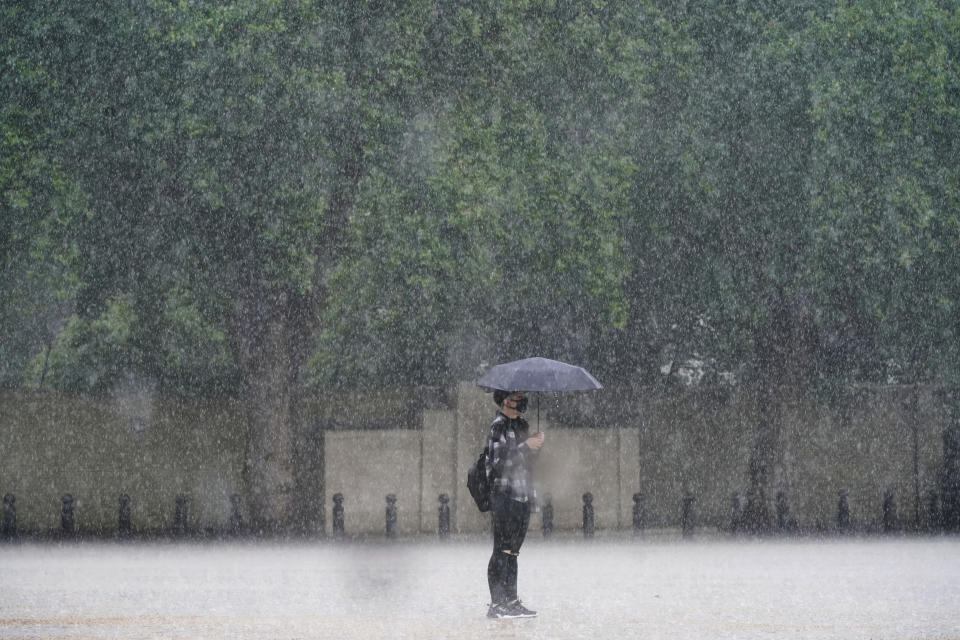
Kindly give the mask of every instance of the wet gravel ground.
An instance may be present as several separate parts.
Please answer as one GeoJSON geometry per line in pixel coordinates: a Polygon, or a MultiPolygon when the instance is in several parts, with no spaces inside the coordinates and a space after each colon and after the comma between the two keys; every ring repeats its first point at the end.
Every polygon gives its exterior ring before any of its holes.
{"type": "Polygon", "coordinates": [[[120,544],[106,543],[0,545],[0,638],[522,638],[526,639],[609,638],[833,638],[856,639],[960,638],[960,539],[722,540],[699,542],[565,539],[546,541],[530,538],[520,558],[520,591],[526,605],[541,612],[535,620],[488,620],[485,616],[488,598],[485,574],[490,545],[478,539],[435,540],[414,539],[385,543],[192,544],[184,543],[120,544]]]}

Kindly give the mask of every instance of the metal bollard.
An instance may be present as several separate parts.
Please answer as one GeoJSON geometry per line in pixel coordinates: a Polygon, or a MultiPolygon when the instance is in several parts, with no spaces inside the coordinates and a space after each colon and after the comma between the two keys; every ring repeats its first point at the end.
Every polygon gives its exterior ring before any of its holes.
{"type": "Polygon", "coordinates": [[[542,520],[542,536],[546,539],[551,537],[554,529],[554,525],[553,521],[554,515],[554,508],[552,504],[552,496],[549,492],[544,495],[544,503],[541,510],[542,520]]]}
{"type": "Polygon", "coordinates": [[[449,536],[450,530],[450,517],[449,496],[445,493],[441,493],[438,498],[440,504],[438,508],[438,537],[443,539],[449,536]]]}
{"type": "Polygon", "coordinates": [[[633,494],[632,498],[634,504],[632,510],[632,524],[634,536],[642,536],[644,531],[645,523],[645,495],[639,492],[633,494]]]}
{"type": "Polygon", "coordinates": [[[235,493],[230,495],[230,531],[232,535],[239,536],[243,534],[244,528],[244,522],[242,514],[242,506],[243,500],[241,495],[235,493]]]}
{"type": "Polygon", "coordinates": [[[953,533],[960,533],[960,391],[954,390],[951,395],[953,396],[952,423],[943,431],[943,453],[939,484],[940,496],[940,520],[944,532],[953,533]]]}
{"type": "Polygon", "coordinates": [[[588,492],[583,494],[582,499],[584,504],[583,509],[583,532],[585,538],[593,538],[595,531],[595,512],[592,504],[593,498],[592,493],[588,492]]]}
{"type": "Polygon", "coordinates": [[[730,518],[730,531],[734,534],[739,534],[743,527],[743,518],[744,508],[741,494],[738,492],[733,492],[731,495],[730,518]]]}
{"type": "Polygon", "coordinates": [[[683,538],[688,539],[692,538],[694,530],[694,515],[693,504],[695,500],[694,496],[690,492],[685,492],[682,501],[682,520],[681,525],[683,538]]]}
{"type": "Polygon", "coordinates": [[[842,489],[838,491],[837,518],[837,531],[842,534],[848,533],[850,529],[850,514],[848,496],[850,492],[846,489],[842,489]]]}
{"type": "Polygon", "coordinates": [[[942,530],[942,514],[940,505],[939,494],[934,490],[929,490],[927,497],[927,508],[926,527],[928,535],[938,533],[942,530]]]}
{"type": "Polygon", "coordinates": [[[897,509],[895,499],[895,493],[893,489],[888,487],[884,492],[882,512],[882,529],[885,534],[895,533],[898,529],[897,509]]]}
{"type": "Polygon", "coordinates": [[[334,539],[339,540],[343,539],[345,534],[344,519],[344,511],[343,502],[344,498],[343,494],[338,492],[333,497],[334,505],[332,515],[332,527],[334,539]]]}
{"type": "Polygon", "coordinates": [[[385,531],[386,537],[392,539],[396,537],[397,531],[397,515],[396,498],[395,494],[389,494],[386,496],[385,525],[385,531]]]}
{"type": "Polygon", "coordinates": [[[786,532],[790,526],[789,509],[789,503],[785,491],[777,491],[775,502],[777,528],[780,533],[786,532]]]}
{"type": "Polygon", "coordinates": [[[76,534],[76,526],[74,508],[74,497],[70,494],[64,494],[61,499],[61,533],[67,536],[72,536],[76,534]]]}
{"type": "Polygon", "coordinates": [[[6,493],[3,498],[3,508],[2,525],[0,525],[0,535],[5,539],[14,539],[17,535],[16,498],[13,493],[6,493]]]}
{"type": "Polygon", "coordinates": [[[123,539],[129,538],[132,533],[132,520],[131,515],[130,496],[124,493],[119,496],[118,503],[118,521],[116,534],[118,538],[123,539]]]}
{"type": "Polygon", "coordinates": [[[182,493],[178,493],[175,498],[174,525],[174,533],[179,536],[183,537],[187,534],[188,528],[189,507],[187,497],[182,493]]]}

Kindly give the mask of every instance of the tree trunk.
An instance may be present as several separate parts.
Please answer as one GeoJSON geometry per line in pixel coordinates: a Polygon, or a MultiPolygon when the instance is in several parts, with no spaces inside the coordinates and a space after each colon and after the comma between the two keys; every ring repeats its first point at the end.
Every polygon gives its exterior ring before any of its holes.
{"type": "Polygon", "coordinates": [[[949,421],[943,433],[943,464],[941,476],[941,492],[942,518],[945,531],[952,533],[960,533],[960,389],[952,388],[947,391],[948,404],[950,411],[949,421]]]}
{"type": "Polygon", "coordinates": [[[286,330],[281,318],[270,320],[264,329],[262,354],[244,368],[244,403],[248,426],[244,470],[251,525],[256,533],[269,534],[287,530],[294,484],[293,453],[294,437],[291,416],[291,403],[294,378],[286,347],[286,330]]]}
{"type": "MultiPolygon", "coordinates": [[[[322,435],[306,435],[306,419],[297,408],[300,374],[315,346],[315,337],[326,300],[326,281],[340,254],[339,247],[364,169],[362,139],[358,136],[350,143],[324,218],[324,230],[315,247],[316,264],[309,292],[302,292],[267,283],[259,256],[254,248],[237,264],[239,289],[243,294],[236,304],[230,324],[230,343],[243,380],[244,402],[248,430],[244,474],[251,525],[256,533],[270,535],[323,526],[322,475],[303,458],[315,453],[318,439],[322,448],[322,435]],[[304,499],[306,492],[319,499],[320,516],[313,516],[309,505],[293,503],[297,497],[304,499]],[[309,451],[296,450],[308,445],[309,451]],[[304,472],[311,477],[300,478],[304,472]]],[[[250,228],[252,238],[257,230],[250,228]]]]}
{"type": "Polygon", "coordinates": [[[802,300],[790,299],[781,292],[776,292],[769,301],[770,321],[768,325],[757,329],[754,358],[756,375],[756,413],[757,417],[754,446],[749,459],[747,501],[744,512],[744,528],[755,534],[769,533],[773,527],[774,501],[778,490],[787,495],[787,474],[782,433],[785,417],[798,418],[799,397],[810,366],[810,355],[815,342],[812,320],[802,300]]]}
{"type": "Polygon", "coordinates": [[[780,424],[778,406],[780,399],[776,397],[776,386],[762,380],[758,386],[756,401],[757,419],[754,444],[749,461],[748,476],[749,481],[743,518],[744,529],[750,533],[761,534],[769,532],[772,527],[772,497],[775,493],[773,486],[773,480],[780,453],[780,424]]]}
{"type": "MultiPolygon", "coordinates": [[[[254,533],[266,535],[283,532],[289,529],[295,481],[294,458],[294,434],[292,405],[299,364],[291,351],[291,344],[299,342],[295,325],[296,315],[291,313],[291,302],[286,294],[272,289],[259,278],[257,268],[253,265],[245,278],[244,295],[237,302],[230,325],[230,343],[242,376],[242,399],[247,426],[247,440],[243,472],[250,523],[254,533]]],[[[257,264],[251,260],[248,265],[257,264]]]]}

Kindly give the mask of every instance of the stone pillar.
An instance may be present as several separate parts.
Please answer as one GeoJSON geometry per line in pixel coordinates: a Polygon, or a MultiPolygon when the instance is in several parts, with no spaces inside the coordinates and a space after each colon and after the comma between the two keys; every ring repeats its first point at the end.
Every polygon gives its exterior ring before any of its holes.
{"type": "Polygon", "coordinates": [[[471,382],[461,382],[457,387],[455,417],[455,468],[452,495],[452,527],[456,532],[483,533],[489,531],[491,521],[488,513],[480,513],[466,487],[466,476],[469,468],[476,460],[483,448],[485,439],[497,409],[492,399],[492,394],[486,393],[471,382]]]}
{"type": "Polygon", "coordinates": [[[440,493],[447,495],[450,512],[451,527],[455,527],[456,511],[458,507],[467,509],[474,506],[469,494],[465,494],[467,502],[458,505],[456,500],[459,478],[455,476],[456,458],[456,412],[452,410],[424,410],[422,420],[422,441],[421,487],[420,504],[425,505],[420,515],[419,530],[423,533],[434,532],[437,525],[433,510],[425,507],[432,503],[440,493]]]}

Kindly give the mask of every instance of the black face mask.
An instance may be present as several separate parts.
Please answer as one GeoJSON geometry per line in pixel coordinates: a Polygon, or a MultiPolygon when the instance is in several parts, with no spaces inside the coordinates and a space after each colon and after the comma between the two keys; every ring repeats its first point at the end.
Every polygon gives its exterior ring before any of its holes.
{"type": "Polygon", "coordinates": [[[528,397],[524,397],[518,400],[513,401],[515,405],[514,410],[520,413],[525,412],[528,406],[528,397]]]}

